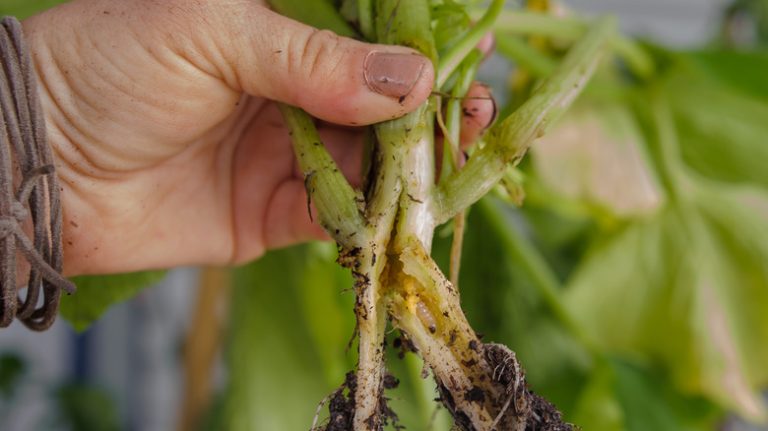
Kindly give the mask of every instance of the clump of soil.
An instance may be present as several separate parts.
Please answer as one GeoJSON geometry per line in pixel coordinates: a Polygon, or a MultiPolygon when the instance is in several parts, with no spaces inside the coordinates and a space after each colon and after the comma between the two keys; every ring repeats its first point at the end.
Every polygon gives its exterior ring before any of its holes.
{"type": "Polygon", "coordinates": [[[347,431],[352,429],[355,406],[354,402],[356,386],[356,376],[354,372],[348,372],[343,385],[333,393],[329,402],[329,411],[330,413],[329,420],[323,431],[347,431]]]}
{"type": "MultiPolygon", "coordinates": [[[[346,374],[345,381],[340,388],[335,391],[331,396],[329,403],[329,409],[330,415],[327,424],[323,427],[313,431],[348,431],[353,430],[353,422],[355,411],[355,396],[357,385],[356,373],[351,371],[346,374]]],[[[398,418],[394,411],[389,408],[387,403],[388,399],[383,394],[384,389],[394,389],[399,385],[399,381],[395,377],[390,374],[386,374],[383,381],[383,385],[381,393],[379,397],[379,407],[377,413],[373,415],[368,419],[371,421],[380,421],[378,429],[383,430],[385,426],[391,423],[395,430],[405,429],[398,424],[398,418]]]]}

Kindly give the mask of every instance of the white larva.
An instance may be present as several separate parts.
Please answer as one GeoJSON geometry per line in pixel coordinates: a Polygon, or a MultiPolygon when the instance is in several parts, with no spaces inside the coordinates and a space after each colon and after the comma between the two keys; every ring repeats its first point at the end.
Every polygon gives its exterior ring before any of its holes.
{"type": "Polygon", "coordinates": [[[423,324],[427,327],[430,332],[434,334],[437,328],[435,319],[431,312],[423,301],[418,301],[415,308],[416,314],[423,324]]]}

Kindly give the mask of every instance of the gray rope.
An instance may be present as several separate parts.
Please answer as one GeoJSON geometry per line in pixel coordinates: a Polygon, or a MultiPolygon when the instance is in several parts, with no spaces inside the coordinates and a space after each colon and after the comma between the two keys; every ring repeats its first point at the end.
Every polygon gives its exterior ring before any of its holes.
{"type": "Polygon", "coordinates": [[[24,40],[20,23],[14,17],[4,17],[0,26],[0,108],[2,119],[0,127],[0,328],[10,325],[15,317],[34,330],[45,330],[54,322],[57,313],[61,290],[71,293],[75,290],[74,284],[61,275],[63,262],[60,190],[54,170],[52,153],[46,139],[44,119],[38,95],[32,62],[24,40]],[[25,298],[18,297],[17,266],[17,254],[23,256],[30,265],[25,298]],[[23,225],[30,217],[32,224],[32,241],[24,231],[23,225]],[[20,178],[18,189],[14,192],[14,178],[20,178]]]}

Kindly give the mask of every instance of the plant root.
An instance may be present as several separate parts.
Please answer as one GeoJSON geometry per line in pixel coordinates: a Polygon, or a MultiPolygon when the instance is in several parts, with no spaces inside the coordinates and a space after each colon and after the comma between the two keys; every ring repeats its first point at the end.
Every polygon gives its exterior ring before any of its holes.
{"type": "Polygon", "coordinates": [[[489,343],[483,345],[484,356],[488,363],[493,368],[492,381],[503,388],[503,398],[497,398],[494,403],[501,408],[490,431],[574,431],[574,427],[570,424],[563,422],[561,414],[554,405],[530,390],[527,386],[524,371],[513,352],[504,345],[489,343]]]}
{"type": "Polygon", "coordinates": [[[489,402],[497,414],[491,426],[485,429],[476,428],[468,416],[455,404],[456,395],[450,389],[438,381],[439,400],[448,410],[455,420],[455,429],[463,431],[575,431],[574,426],[563,421],[562,416],[555,406],[528,388],[523,370],[512,351],[503,345],[488,343],[481,346],[484,358],[492,370],[491,375],[487,377],[493,382],[495,391],[485,391],[477,387],[462,396],[466,399],[476,402],[489,402]]]}

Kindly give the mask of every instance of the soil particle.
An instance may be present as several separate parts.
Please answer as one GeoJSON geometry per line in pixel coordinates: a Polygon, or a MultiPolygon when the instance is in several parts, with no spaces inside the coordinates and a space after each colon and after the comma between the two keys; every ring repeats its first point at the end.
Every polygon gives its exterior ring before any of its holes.
{"type": "Polygon", "coordinates": [[[448,345],[449,347],[453,346],[457,338],[457,331],[454,329],[452,329],[449,333],[449,340],[448,345]]]}
{"type": "Polygon", "coordinates": [[[383,384],[385,389],[394,389],[398,387],[400,383],[398,379],[391,374],[385,374],[383,384]]]}
{"type": "Polygon", "coordinates": [[[399,359],[403,359],[408,352],[418,353],[418,350],[415,346],[407,337],[403,332],[401,335],[393,340],[393,346],[395,349],[399,349],[398,356],[399,359]]]}
{"type": "Polygon", "coordinates": [[[532,409],[535,420],[531,426],[531,420],[526,428],[526,431],[574,431],[574,426],[563,422],[561,413],[557,410],[555,406],[542,397],[529,391],[529,395],[531,399],[532,409]]]}
{"type": "Polygon", "coordinates": [[[485,394],[482,388],[475,386],[471,389],[465,392],[465,399],[470,402],[483,403],[485,400],[485,394]]]}

